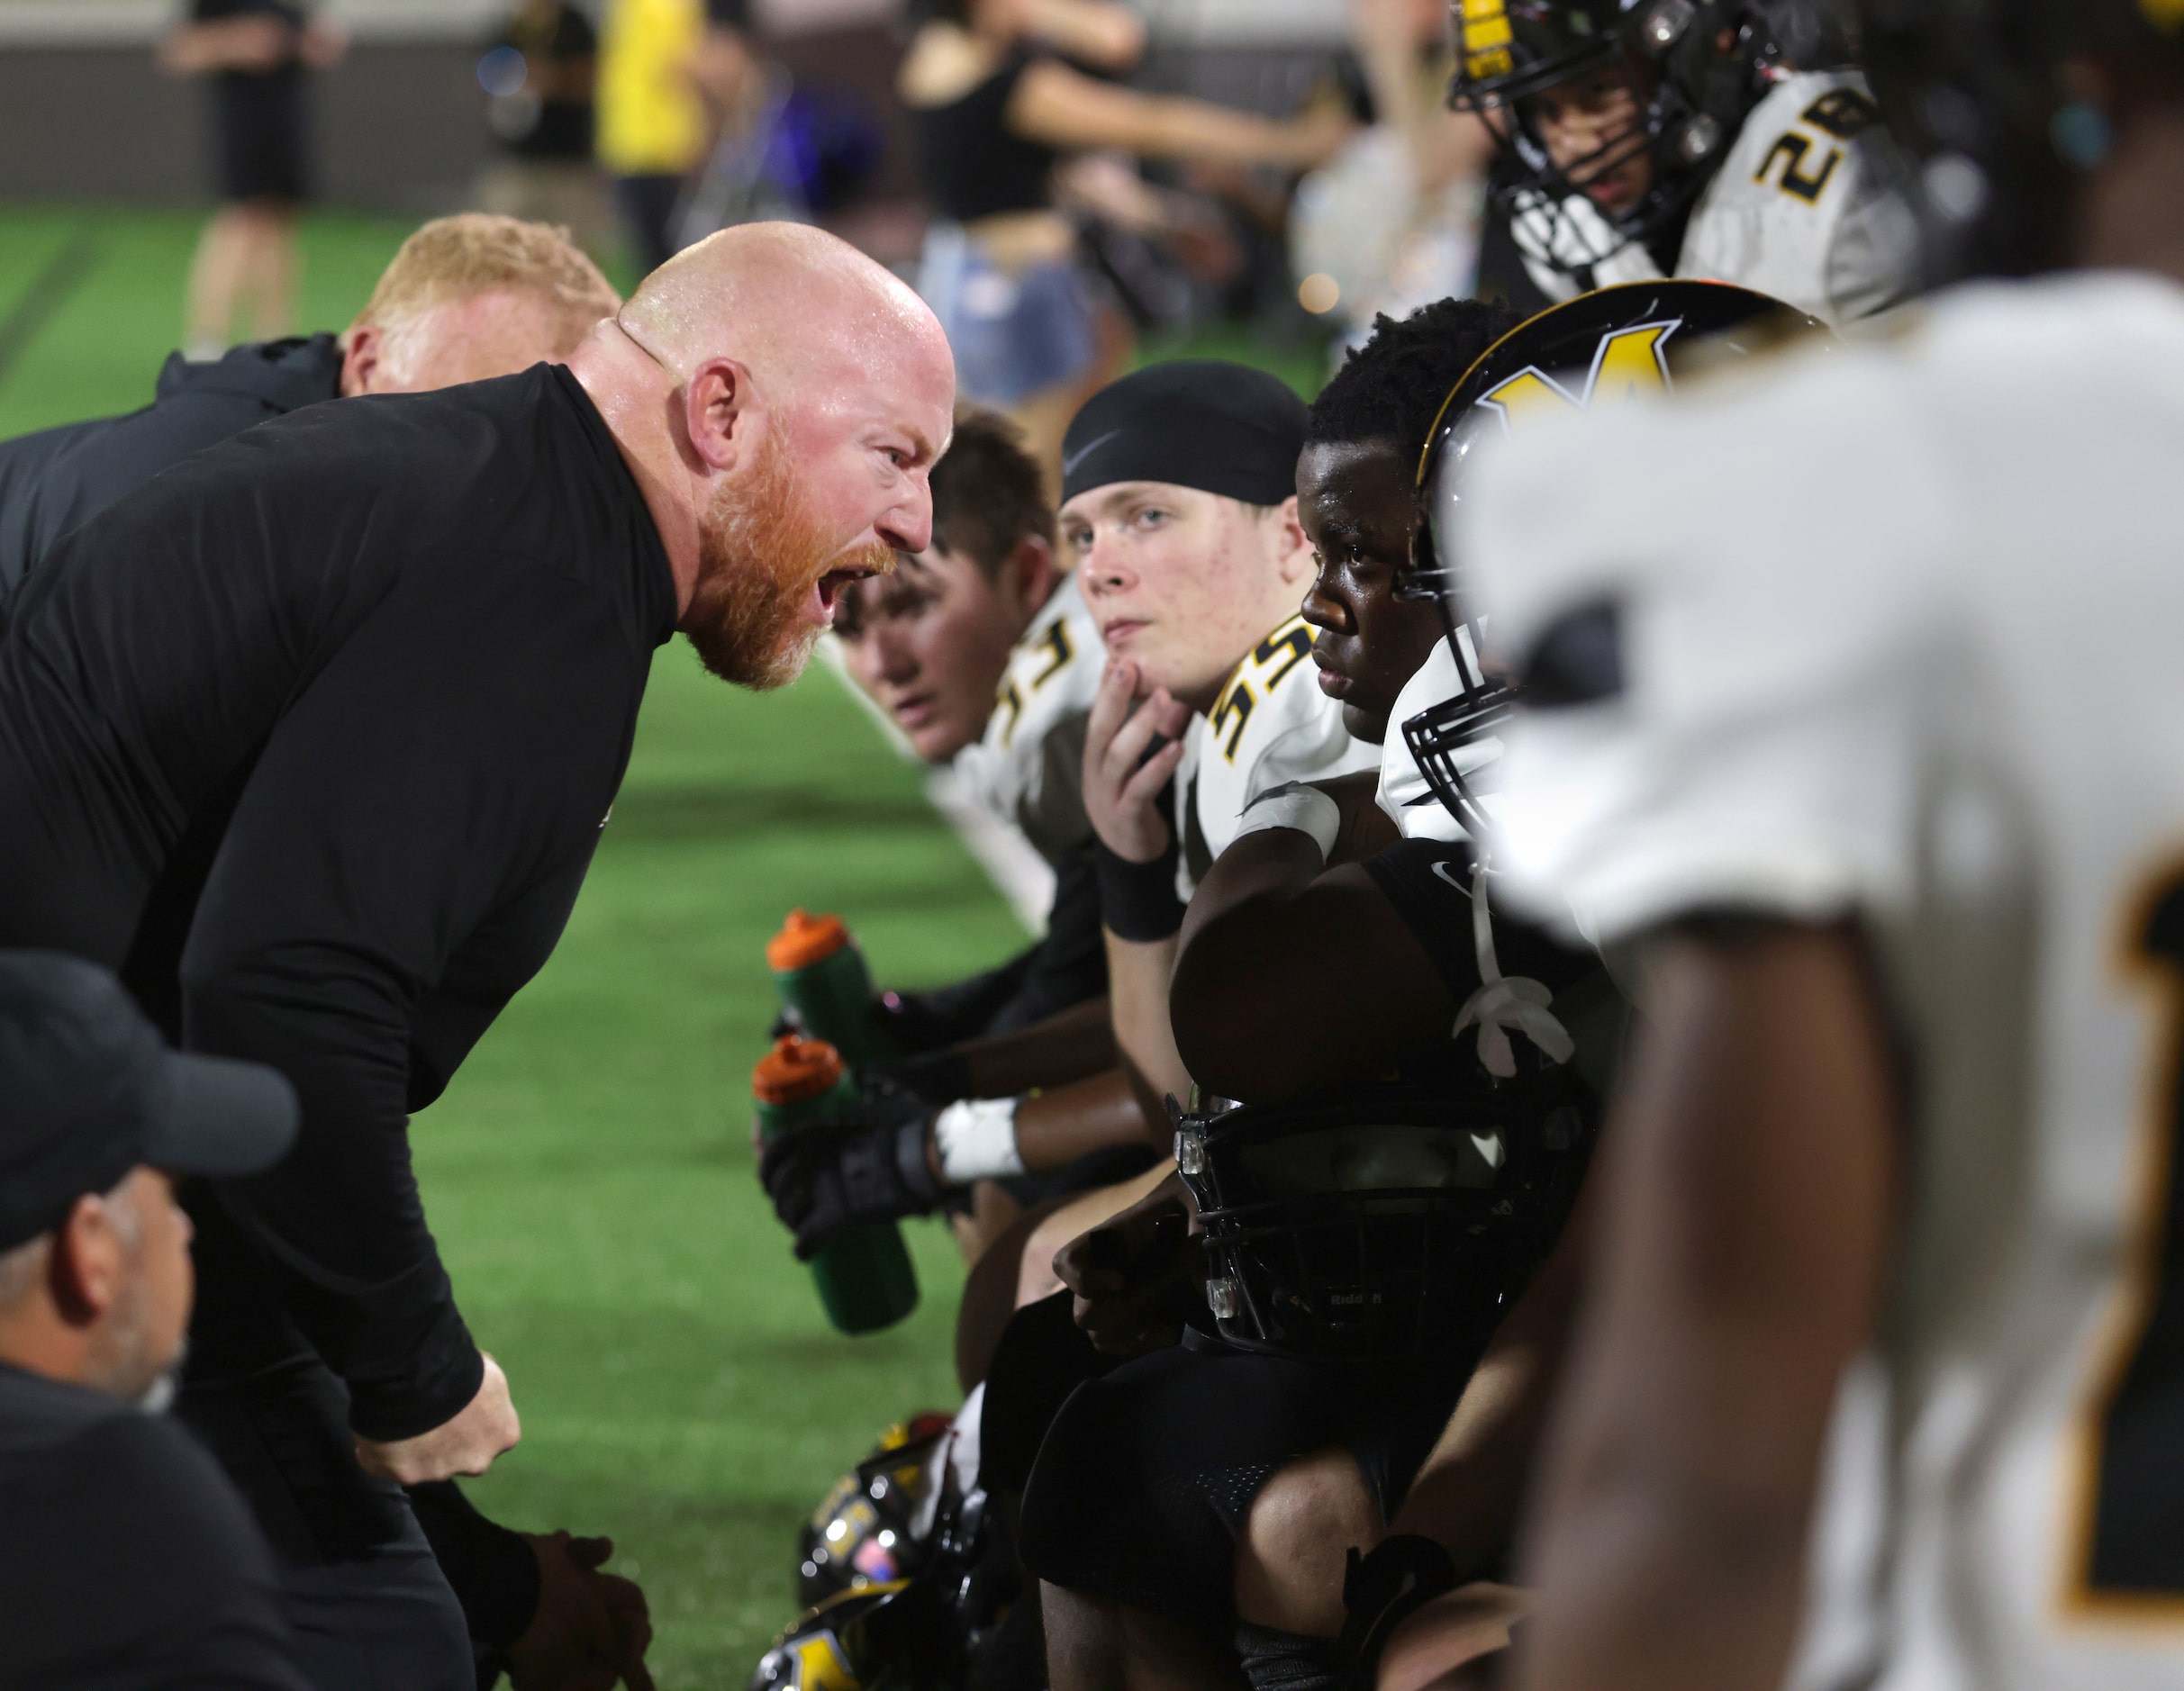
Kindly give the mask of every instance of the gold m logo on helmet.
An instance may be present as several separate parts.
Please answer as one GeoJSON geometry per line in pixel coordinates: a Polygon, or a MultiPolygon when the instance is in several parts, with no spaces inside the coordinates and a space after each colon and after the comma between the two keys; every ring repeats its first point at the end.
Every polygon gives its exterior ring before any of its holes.
{"type": "Polygon", "coordinates": [[[1672,387],[1665,355],[1666,343],[1681,325],[1681,319],[1626,327],[1606,335],[1598,346],[1582,390],[1575,393],[1535,366],[1498,384],[1476,402],[1498,411],[1506,429],[1515,429],[1532,414],[1545,410],[1589,410],[1600,402],[1618,402],[1642,393],[1666,393],[1672,387]]]}
{"type": "Polygon", "coordinates": [[[1464,77],[1474,80],[1506,75],[1514,68],[1510,48],[1512,34],[1506,13],[1506,0],[1462,0],[1455,11],[1464,77]]]}

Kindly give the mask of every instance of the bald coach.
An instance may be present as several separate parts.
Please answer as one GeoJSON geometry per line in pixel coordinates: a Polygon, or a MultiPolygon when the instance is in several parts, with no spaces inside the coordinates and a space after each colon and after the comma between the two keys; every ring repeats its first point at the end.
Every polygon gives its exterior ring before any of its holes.
{"type": "Polygon", "coordinates": [[[397,1682],[428,1691],[473,1683],[462,1623],[397,1485],[481,1471],[519,1435],[507,1380],[472,1340],[438,1256],[411,1169],[406,1114],[428,1103],[558,938],[622,774],[653,650],[679,628],[723,679],[770,688],[799,672],[845,583],[929,542],[929,470],[950,430],[953,366],[939,326],[908,288],[841,242],[805,227],[757,224],[719,234],[666,265],[560,365],[430,393],[357,400],[296,411],[196,456],[67,537],[15,597],[0,643],[0,946],[51,946],[112,965],[184,1049],[267,1062],[293,1081],[303,1104],[296,1150],[274,1174],[213,1184],[194,1197],[201,1286],[183,1404],[276,1533],[286,1596],[320,1686],[397,1682]]]}

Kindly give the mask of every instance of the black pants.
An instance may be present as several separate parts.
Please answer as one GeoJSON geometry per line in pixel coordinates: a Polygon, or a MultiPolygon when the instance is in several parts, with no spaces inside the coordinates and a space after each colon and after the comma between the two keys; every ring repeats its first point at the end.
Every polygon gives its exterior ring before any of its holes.
{"type": "Polygon", "coordinates": [[[1316,1363],[1240,1352],[1193,1332],[1183,1343],[1143,1356],[1076,1386],[1044,1434],[1024,1492],[1020,1548],[1026,1563],[1046,1581],[1194,1621],[1225,1623],[1232,1618],[1235,1547],[1255,1496],[1282,1466],[1316,1450],[1339,1445],[1353,1456],[1384,1518],[1393,1513],[1445,1424],[1485,1341],[1464,1341],[1434,1356],[1367,1364],[1316,1363]]]}
{"type": "Polygon", "coordinates": [[[330,1370],[314,1360],[285,1364],[245,1379],[189,1384],[176,1411],[208,1445],[249,1504],[274,1550],[298,1658],[315,1691],[474,1691],[476,1670],[463,1613],[398,1485],[366,1475],[355,1460],[345,1390],[330,1370]]]}

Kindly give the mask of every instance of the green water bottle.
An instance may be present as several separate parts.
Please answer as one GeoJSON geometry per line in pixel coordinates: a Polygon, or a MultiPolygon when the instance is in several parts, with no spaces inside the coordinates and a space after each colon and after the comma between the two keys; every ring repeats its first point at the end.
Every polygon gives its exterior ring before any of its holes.
{"type": "MultiPolygon", "coordinates": [[[[826,1246],[810,1263],[827,1317],[843,1334],[856,1334],[881,1330],[904,1318],[916,1306],[920,1295],[914,1271],[896,1224],[883,1221],[850,1231],[826,1246]]],[[[838,1051],[826,1041],[785,1035],[753,1070],[753,1092],[761,1136],[766,1140],[857,1104],[860,1096],[838,1051]]]]}
{"type": "Polygon", "coordinates": [[[896,1055],[873,1013],[874,987],[863,957],[843,920],[833,915],[813,916],[800,908],[792,911],[766,947],[766,956],[784,1004],[799,1014],[807,1035],[830,1044],[847,1063],[859,1067],[896,1055]]]}

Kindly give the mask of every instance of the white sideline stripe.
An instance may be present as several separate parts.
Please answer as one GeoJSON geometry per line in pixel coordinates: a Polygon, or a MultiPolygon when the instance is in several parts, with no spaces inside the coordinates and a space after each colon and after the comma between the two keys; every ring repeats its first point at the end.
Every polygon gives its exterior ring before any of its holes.
{"type": "MultiPolygon", "coordinates": [[[[968,800],[958,777],[950,768],[926,769],[923,784],[927,800],[956,832],[959,839],[1013,909],[1029,934],[1036,936],[1044,934],[1056,882],[1052,869],[1020,834],[968,800]]],[[[829,636],[820,639],[817,650],[832,674],[904,761],[923,767],[899,727],[849,678],[837,642],[829,636]]]]}

